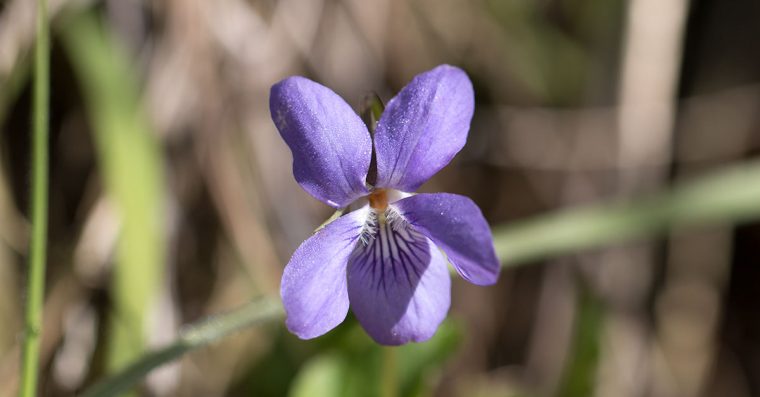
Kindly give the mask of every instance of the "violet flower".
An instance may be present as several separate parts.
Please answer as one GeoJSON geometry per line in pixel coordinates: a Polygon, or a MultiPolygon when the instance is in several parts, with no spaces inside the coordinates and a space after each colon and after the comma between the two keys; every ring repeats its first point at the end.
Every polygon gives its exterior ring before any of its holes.
{"type": "Polygon", "coordinates": [[[392,345],[428,340],[446,316],[450,303],[450,281],[445,254],[461,276],[477,285],[491,285],[498,279],[499,267],[488,225],[479,209],[469,198],[452,194],[410,194],[449,162],[465,143],[474,107],[473,87],[467,75],[459,68],[442,65],[415,77],[388,105],[377,124],[373,142],[367,127],[349,105],[330,89],[303,77],[288,77],[272,87],[270,99],[271,115],[281,135],[292,151],[295,180],[311,195],[333,207],[354,209],[320,229],[297,249],[283,272],[281,294],[287,316],[286,327],[300,338],[307,339],[325,334],[344,320],[350,307],[365,330],[378,343],[392,345]],[[374,148],[377,166],[374,187],[366,182],[374,148]]]}

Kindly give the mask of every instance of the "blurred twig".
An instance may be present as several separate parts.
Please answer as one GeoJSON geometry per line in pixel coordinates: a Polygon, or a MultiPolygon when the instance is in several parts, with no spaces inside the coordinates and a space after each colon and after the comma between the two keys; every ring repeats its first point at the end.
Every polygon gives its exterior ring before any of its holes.
{"type": "Polygon", "coordinates": [[[81,397],[95,397],[116,395],[127,390],[139,381],[152,370],[176,359],[189,351],[205,346],[234,332],[256,325],[281,319],[284,314],[281,305],[277,299],[269,298],[260,298],[234,311],[213,317],[194,325],[185,328],[175,342],[159,350],[154,351],[115,375],[100,382],[83,393],[81,397]]]}
{"type": "MultiPolygon", "coordinates": [[[[615,150],[598,150],[616,146],[618,138],[609,132],[616,129],[616,114],[633,111],[622,109],[618,106],[568,108],[532,106],[508,106],[500,105],[491,108],[480,106],[481,114],[493,114],[500,126],[489,131],[487,139],[494,143],[483,149],[483,156],[475,159],[499,167],[510,167],[532,171],[604,173],[649,173],[659,170],[665,170],[669,165],[662,161],[644,160],[635,164],[624,164],[618,161],[615,150]]],[[[727,153],[734,153],[736,145],[752,151],[759,143],[748,138],[752,130],[753,117],[760,103],[760,84],[748,84],[713,92],[689,96],[679,99],[676,117],[679,133],[692,143],[690,149],[672,161],[678,166],[710,163],[725,158],[727,153]],[[721,129],[720,139],[713,139],[716,129],[721,129]]]]}
{"type": "Polygon", "coordinates": [[[549,215],[514,225],[498,227],[494,229],[494,240],[497,252],[503,264],[510,265],[561,255],[663,232],[668,228],[711,223],[741,222],[760,217],[760,161],[732,168],[705,178],[682,184],[670,191],[639,200],[616,204],[606,204],[549,215]]]}

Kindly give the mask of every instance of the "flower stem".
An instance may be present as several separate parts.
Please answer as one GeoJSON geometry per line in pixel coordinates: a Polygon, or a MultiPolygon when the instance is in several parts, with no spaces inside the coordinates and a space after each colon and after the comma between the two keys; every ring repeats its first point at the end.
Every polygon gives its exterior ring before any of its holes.
{"type": "Polygon", "coordinates": [[[118,395],[128,390],[137,383],[152,370],[170,362],[190,351],[206,345],[235,332],[249,328],[255,325],[275,321],[280,321],[284,315],[283,309],[279,299],[271,298],[260,298],[230,312],[211,317],[195,325],[187,327],[180,332],[180,336],[174,342],[167,346],[147,354],[131,365],[114,375],[99,382],[84,392],[81,397],[102,397],[118,395]]]}
{"type": "Polygon", "coordinates": [[[382,372],[381,395],[383,397],[396,397],[398,394],[397,360],[397,348],[393,347],[383,347],[382,350],[383,359],[382,366],[382,372]]]}
{"type": "Polygon", "coordinates": [[[46,255],[48,190],[48,124],[49,112],[48,108],[49,98],[49,32],[47,12],[47,0],[38,0],[36,14],[36,38],[34,58],[33,101],[33,127],[31,159],[32,172],[31,191],[31,235],[28,268],[25,316],[25,334],[22,357],[22,374],[19,395],[23,397],[31,397],[37,395],[39,363],[40,339],[42,329],[46,255]]]}

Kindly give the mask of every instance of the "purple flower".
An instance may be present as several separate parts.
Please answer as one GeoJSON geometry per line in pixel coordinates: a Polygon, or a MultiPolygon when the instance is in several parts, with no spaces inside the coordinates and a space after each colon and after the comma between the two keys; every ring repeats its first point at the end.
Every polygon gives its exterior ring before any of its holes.
{"type": "Polygon", "coordinates": [[[488,225],[479,209],[469,198],[452,194],[410,194],[449,162],[465,143],[474,107],[473,87],[467,75],[459,68],[443,65],[416,76],[388,105],[377,124],[373,142],[366,126],[350,106],[331,90],[303,77],[289,77],[272,87],[270,99],[271,115],[281,135],[292,151],[294,176],[299,184],[314,197],[336,208],[349,207],[353,210],[321,228],[297,249],[283,272],[281,294],[287,316],[286,325],[291,332],[305,340],[325,334],[344,320],[350,306],[358,320],[373,339],[382,344],[394,345],[428,340],[446,316],[450,303],[450,278],[447,268],[447,258],[462,277],[477,285],[491,285],[498,279],[499,267],[488,225]],[[366,182],[374,148],[377,172],[374,187],[366,182]]]}

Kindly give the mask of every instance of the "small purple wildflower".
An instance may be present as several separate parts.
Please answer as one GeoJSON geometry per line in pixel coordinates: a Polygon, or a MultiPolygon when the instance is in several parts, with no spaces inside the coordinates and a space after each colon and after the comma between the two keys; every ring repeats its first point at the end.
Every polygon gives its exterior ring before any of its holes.
{"type": "Polygon", "coordinates": [[[350,306],[358,320],[373,339],[382,344],[394,345],[429,340],[446,316],[450,303],[450,279],[443,251],[461,276],[477,285],[491,285],[498,279],[499,267],[488,225],[480,210],[469,198],[452,194],[411,194],[428,179],[446,165],[465,144],[474,108],[474,96],[471,81],[461,69],[446,64],[416,76],[388,105],[377,124],[373,142],[365,124],[346,102],[328,88],[302,77],[289,77],[272,87],[270,101],[271,115],[281,135],[292,151],[294,175],[298,183],[314,197],[336,208],[349,207],[354,210],[338,218],[319,230],[296,250],[284,271],[280,293],[287,315],[286,325],[291,332],[305,340],[325,334],[344,320],[350,306]],[[373,187],[366,182],[374,145],[377,168],[376,182],[373,187]]]}

